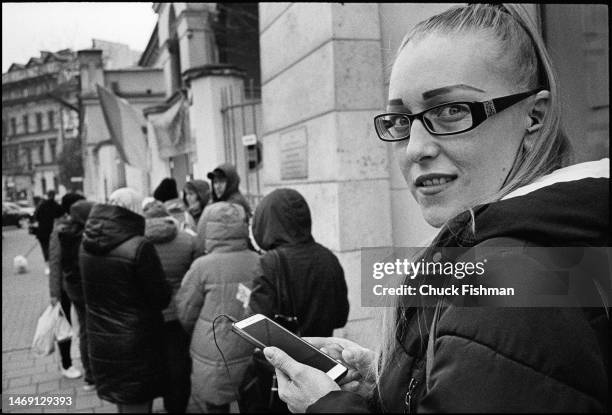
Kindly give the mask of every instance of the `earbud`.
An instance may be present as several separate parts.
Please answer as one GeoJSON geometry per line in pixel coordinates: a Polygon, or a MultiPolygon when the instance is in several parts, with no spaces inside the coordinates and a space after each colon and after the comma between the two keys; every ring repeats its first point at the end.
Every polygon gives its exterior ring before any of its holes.
{"type": "Polygon", "coordinates": [[[527,132],[532,133],[538,130],[542,127],[542,124],[539,123],[538,119],[533,116],[530,116],[531,121],[532,123],[530,127],[527,127],[527,132]]]}

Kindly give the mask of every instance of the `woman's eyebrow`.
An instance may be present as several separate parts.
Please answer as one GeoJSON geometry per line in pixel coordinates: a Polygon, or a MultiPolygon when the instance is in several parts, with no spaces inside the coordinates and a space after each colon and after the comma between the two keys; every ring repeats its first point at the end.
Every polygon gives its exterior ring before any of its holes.
{"type": "Polygon", "coordinates": [[[481,92],[485,92],[485,91],[475,87],[469,85],[463,84],[456,84],[435,89],[423,92],[422,95],[423,99],[427,100],[436,96],[444,94],[458,90],[469,90],[481,92]]]}

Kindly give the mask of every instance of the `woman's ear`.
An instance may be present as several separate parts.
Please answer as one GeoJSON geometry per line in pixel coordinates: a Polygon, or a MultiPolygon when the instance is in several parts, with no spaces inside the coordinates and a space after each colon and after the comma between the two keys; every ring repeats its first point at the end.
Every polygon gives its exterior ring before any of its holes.
{"type": "Polygon", "coordinates": [[[528,123],[528,127],[526,128],[528,133],[533,133],[537,131],[542,127],[542,123],[549,109],[550,103],[550,93],[548,90],[544,90],[537,93],[534,101],[528,115],[529,118],[528,123]]]}
{"type": "Polygon", "coordinates": [[[535,133],[541,129],[543,125],[543,121],[549,109],[550,103],[550,93],[548,90],[544,90],[537,93],[531,107],[526,117],[526,134],[523,141],[523,146],[525,151],[530,151],[533,147],[538,136],[535,133]]]}

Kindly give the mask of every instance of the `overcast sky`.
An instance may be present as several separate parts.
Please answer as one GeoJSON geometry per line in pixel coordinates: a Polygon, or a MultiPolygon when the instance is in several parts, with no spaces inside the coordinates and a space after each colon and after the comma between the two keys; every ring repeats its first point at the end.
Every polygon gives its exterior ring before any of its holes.
{"type": "Polygon", "coordinates": [[[77,50],[91,47],[92,38],[128,44],[133,50],[144,51],[157,19],[157,17],[152,8],[153,2],[128,3],[74,2],[72,3],[2,3],[2,73],[6,72],[12,63],[26,63],[32,57],[39,57],[41,50],[57,51],[66,48],[77,50]]]}

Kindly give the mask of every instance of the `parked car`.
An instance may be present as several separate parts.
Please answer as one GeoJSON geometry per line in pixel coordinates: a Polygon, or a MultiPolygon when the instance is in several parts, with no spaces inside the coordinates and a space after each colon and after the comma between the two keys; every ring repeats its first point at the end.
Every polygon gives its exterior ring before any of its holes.
{"type": "Polygon", "coordinates": [[[15,202],[21,209],[22,211],[27,212],[30,216],[32,219],[35,211],[35,207],[30,204],[31,203],[26,200],[22,200],[15,202]]]}
{"type": "Polygon", "coordinates": [[[24,211],[18,204],[10,202],[3,202],[2,207],[2,226],[9,226],[13,225],[21,228],[27,226],[30,220],[31,216],[28,212],[24,211]]]}

